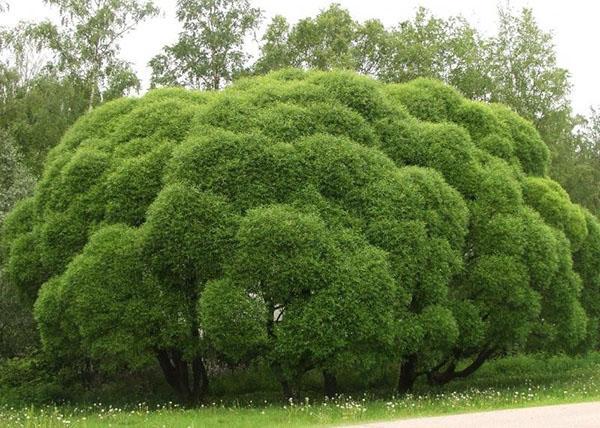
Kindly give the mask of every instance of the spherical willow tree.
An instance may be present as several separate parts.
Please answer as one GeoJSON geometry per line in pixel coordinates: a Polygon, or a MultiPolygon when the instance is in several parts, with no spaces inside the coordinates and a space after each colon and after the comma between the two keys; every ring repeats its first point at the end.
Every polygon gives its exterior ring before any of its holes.
{"type": "Polygon", "coordinates": [[[545,177],[549,153],[532,126],[505,107],[471,102],[441,83],[423,79],[402,85],[384,85],[352,73],[285,71],[240,81],[222,92],[198,92],[174,89],[152,91],[140,99],[122,99],[102,105],[78,121],[48,156],[45,172],[32,197],[20,203],[4,222],[0,249],[7,278],[32,302],[45,350],[61,362],[85,356],[105,368],[138,367],[157,360],[169,384],[187,402],[199,401],[208,388],[207,358],[230,364],[246,363],[258,358],[269,363],[287,395],[293,394],[300,377],[309,370],[322,370],[328,395],[334,392],[336,374],[343,370],[366,370],[391,361],[400,364],[399,390],[408,390],[420,374],[434,383],[470,374],[488,359],[507,350],[530,348],[568,351],[592,345],[598,335],[598,302],[582,302],[582,296],[597,299],[600,269],[594,261],[600,253],[598,220],[575,205],[558,185],[545,177]],[[457,362],[467,359],[467,367],[457,371],[457,362]]]}

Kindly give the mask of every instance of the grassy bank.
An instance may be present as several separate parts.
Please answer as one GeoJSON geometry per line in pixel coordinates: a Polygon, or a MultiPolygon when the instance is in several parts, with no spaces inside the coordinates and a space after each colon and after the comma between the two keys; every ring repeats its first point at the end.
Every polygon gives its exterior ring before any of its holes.
{"type": "Polygon", "coordinates": [[[287,426],[296,427],[347,424],[368,421],[497,409],[587,401],[600,399],[600,353],[577,358],[561,357],[548,358],[529,356],[509,357],[494,361],[485,366],[471,378],[450,384],[433,392],[423,384],[418,385],[414,394],[400,398],[382,390],[358,396],[343,395],[331,401],[318,401],[309,397],[299,402],[282,403],[277,401],[246,399],[242,402],[225,397],[198,409],[183,409],[172,403],[153,405],[143,403],[121,406],[102,404],[12,408],[4,406],[0,411],[0,425],[20,427],[84,427],[111,426],[176,427],[246,427],[287,426]]]}

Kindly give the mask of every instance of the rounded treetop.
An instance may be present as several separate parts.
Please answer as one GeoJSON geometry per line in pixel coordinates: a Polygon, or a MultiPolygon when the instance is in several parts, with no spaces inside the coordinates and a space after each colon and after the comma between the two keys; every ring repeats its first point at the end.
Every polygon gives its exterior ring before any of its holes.
{"type": "Polygon", "coordinates": [[[430,369],[451,358],[522,346],[571,348],[597,333],[586,328],[597,313],[581,305],[581,288],[599,286],[589,252],[597,251],[598,220],[572,203],[561,187],[546,176],[550,154],[533,126],[506,107],[467,100],[455,90],[434,80],[420,79],[404,84],[385,85],[349,72],[309,72],[287,70],[243,80],[220,92],[194,92],[175,88],[155,90],[138,99],[126,98],[105,104],[80,119],[49,154],[43,176],[31,198],[21,202],[4,223],[1,249],[7,275],[33,303],[46,348],[62,353],[137,364],[164,350],[179,350],[185,358],[210,352],[232,363],[267,355],[285,375],[316,367],[335,369],[345,364],[370,364],[388,355],[415,356],[420,371],[430,369]],[[582,279],[573,267],[572,255],[579,250],[582,269],[582,279]]]}

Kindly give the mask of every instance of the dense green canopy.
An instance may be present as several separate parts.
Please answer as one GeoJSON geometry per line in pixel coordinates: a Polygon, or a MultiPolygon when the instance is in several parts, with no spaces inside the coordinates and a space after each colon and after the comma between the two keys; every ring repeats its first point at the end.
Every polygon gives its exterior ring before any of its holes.
{"type": "Polygon", "coordinates": [[[33,303],[45,348],[59,359],[89,357],[108,367],[119,365],[140,366],[157,357],[168,381],[186,399],[198,398],[206,388],[206,358],[237,364],[259,357],[269,362],[287,389],[310,368],[333,373],[346,368],[367,369],[386,360],[402,364],[401,388],[408,388],[420,373],[441,382],[470,373],[494,354],[524,347],[568,351],[594,345],[598,331],[600,227],[597,219],[574,204],[560,186],[546,177],[549,153],[533,126],[504,106],[471,102],[438,81],[421,79],[405,84],[382,84],[349,72],[307,72],[287,70],[241,81],[221,92],[193,92],[180,89],[154,90],[139,99],[122,99],[102,105],[78,121],[49,155],[43,177],[31,198],[20,203],[4,222],[1,248],[6,275],[33,303]],[[466,370],[456,371],[457,360],[472,359],[466,370]]]}

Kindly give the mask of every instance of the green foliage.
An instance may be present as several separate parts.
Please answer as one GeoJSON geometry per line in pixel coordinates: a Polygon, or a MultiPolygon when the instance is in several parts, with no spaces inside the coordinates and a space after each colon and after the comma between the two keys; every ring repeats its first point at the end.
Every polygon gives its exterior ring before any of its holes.
{"type": "Polygon", "coordinates": [[[5,132],[0,130],[0,187],[2,191],[0,195],[0,223],[1,225],[6,215],[18,201],[27,195],[31,190],[34,184],[34,180],[31,174],[23,164],[22,159],[11,136],[5,132]]]}
{"type": "Polygon", "coordinates": [[[388,86],[388,93],[406,106],[411,114],[422,120],[434,122],[454,122],[467,130],[471,139],[476,146],[512,164],[518,164],[526,174],[544,176],[548,170],[549,162],[549,151],[532,125],[505,106],[497,104],[490,105],[476,102],[464,102],[456,91],[440,82],[426,79],[417,79],[408,83],[388,86]]]}
{"type": "Polygon", "coordinates": [[[325,286],[324,278],[332,257],[333,244],[323,221],[316,215],[311,213],[305,214],[288,207],[274,205],[249,211],[240,226],[236,240],[239,246],[236,259],[233,263],[234,276],[248,287],[260,286],[260,289],[249,288],[251,292],[259,292],[266,302],[287,302],[306,294],[310,295],[318,291],[320,286],[325,286]]]}
{"type": "Polygon", "coordinates": [[[379,69],[378,77],[387,82],[405,82],[420,77],[427,77],[445,80],[449,84],[458,88],[469,98],[477,98],[488,89],[489,79],[485,74],[486,68],[485,61],[486,39],[462,17],[450,17],[446,19],[434,16],[424,8],[419,8],[412,19],[400,22],[398,26],[389,30],[388,42],[385,46],[386,55],[382,59],[379,69]]]}
{"type": "Polygon", "coordinates": [[[460,94],[452,88],[436,80],[419,78],[407,84],[394,84],[386,85],[386,90],[390,97],[406,106],[411,114],[420,120],[434,122],[451,121],[461,107],[464,103],[460,94]]]}
{"type": "Polygon", "coordinates": [[[542,176],[548,165],[543,145],[531,125],[503,107],[471,102],[441,83],[423,79],[400,85],[386,85],[352,73],[285,70],[264,77],[244,79],[224,91],[207,94],[174,89],[155,90],[138,100],[118,100],[101,106],[77,122],[49,156],[45,172],[32,198],[18,205],[5,222],[2,244],[8,281],[33,301],[45,350],[61,363],[84,357],[105,369],[145,366],[156,357],[170,385],[187,401],[197,400],[206,389],[206,359],[238,366],[260,360],[269,365],[289,393],[305,372],[316,370],[334,374],[349,370],[363,372],[391,363],[411,364],[413,378],[426,373],[433,379],[454,378],[459,359],[473,360],[474,369],[494,354],[526,348],[569,351],[589,347],[588,318],[596,319],[595,305],[582,304],[581,296],[595,293],[598,267],[592,263],[596,249],[583,212],[557,184],[542,176]]]}
{"type": "Polygon", "coordinates": [[[335,68],[354,68],[355,53],[352,45],[357,36],[358,24],[354,22],[348,11],[342,8],[337,4],[333,4],[314,18],[306,18],[301,20],[291,28],[283,16],[275,16],[263,36],[262,56],[255,65],[256,70],[261,73],[291,66],[324,70],[335,68]]]}
{"type": "Polygon", "coordinates": [[[520,13],[514,13],[509,9],[500,9],[499,10],[499,33],[492,39],[489,59],[489,74],[493,83],[492,100],[509,105],[518,113],[534,123],[545,138],[549,137],[561,113],[569,112],[568,94],[571,87],[568,81],[568,71],[557,66],[555,48],[551,33],[545,32],[538,26],[531,9],[524,8],[520,13]]]}
{"type": "Polygon", "coordinates": [[[3,97],[0,103],[0,126],[13,140],[23,158],[23,163],[37,175],[41,172],[44,160],[48,151],[57,144],[65,131],[86,109],[86,99],[87,95],[79,83],[70,79],[60,79],[50,74],[39,73],[33,80],[26,82],[15,81],[11,82],[2,82],[9,96],[3,97]],[[10,90],[8,88],[14,85],[10,90]]]}
{"type": "Polygon", "coordinates": [[[575,252],[578,249],[588,234],[584,212],[580,207],[572,203],[567,193],[555,182],[549,179],[533,177],[526,178],[524,189],[524,195],[528,203],[540,213],[546,222],[564,233],[569,240],[572,248],[575,252]]]}
{"type": "Polygon", "coordinates": [[[570,134],[564,137],[558,152],[554,157],[552,174],[568,192],[573,201],[583,205],[596,215],[600,212],[600,155],[599,147],[600,141],[600,111],[596,108],[591,108],[586,117],[577,117],[570,122],[574,129],[570,134]]]}
{"type": "Polygon", "coordinates": [[[16,288],[21,296],[25,298],[30,305],[35,300],[39,286],[48,279],[48,274],[42,262],[42,258],[41,249],[39,243],[39,233],[33,231],[21,234],[15,239],[10,241],[10,249],[7,259],[4,264],[4,273],[6,280],[16,288]]]}
{"type": "Polygon", "coordinates": [[[152,269],[160,279],[168,283],[174,283],[181,287],[196,287],[197,283],[203,284],[208,280],[218,278],[221,272],[225,256],[229,253],[232,229],[235,225],[233,211],[227,202],[221,196],[198,191],[193,188],[179,184],[173,184],[163,189],[148,210],[148,217],[144,227],[145,233],[146,249],[152,269]]]}
{"type": "Polygon", "coordinates": [[[226,280],[215,280],[207,283],[198,304],[199,323],[203,326],[209,346],[215,350],[227,363],[234,364],[250,360],[260,354],[267,345],[268,336],[265,328],[268,318],[264,301],[257,294],[250,294],[242,287],[226,280]]]}
{"type": "MultiPolygon", "coordinates": [[[[181,308],[178,296],[164,290],[157,281],[144,273],[142,242],[139,231],[120,225],[115,225],[100,229],[90,239],[83,252],[74,259],[60,279],[50,281],[43,286],[35,310],[42,329],[47,328],[44,322],[48,314],[60,308],[64,309],[62,322],[70,325],[69,332],[71,341],[77,343],[86,354],[111,368],[121,363],[135,368],[146,363],[153,348],[171,342],[181,329],[177,324],[176,313],[168,308],[181,308]]],[[[45,342],[51,341],[58,333],[42,330],[42,337],[45,342]]],[[[66,332],[66,328],[62,326],[61,331],[66,332]]]]}
{"type": "Polygon", "coordinates": [[[508,131],[514,143],[513,151],[525,173],[538,176],[543,176],[548,172],[549,154],[548,148],[541,139],[540,136],[531,123],[501,104],[493,104],[492,107],[499,120],[508,131]]]}
{"type": "Polygon", "coordinates": [[[470,267],[467,285],[480,314],[486,325],[486,340],[491,342],[491,346],[504,347],[511,344],[523,344],[532,328],[532,324],[540,313],[540,295],[529,286],[526,268],[516,258],[503,255],[483,255],[470,267]]]}
{"type": "Polygon", "coordinates": [[[574,267],[580,275],[582,280],[585,285],[582,292],[581,301],[586,312],[590,318],[588,326],[589,343],[587,345],[597,347],[600,339],[600,275],[597,268],[598,258],[600,255],[600,224],[597,218],[585,210],[585,215],[588,233],[587,237],[579,249],[574,255],[574,267]]]}
{"type": "Polygon", "coordinates": [[[38,337],[30,307],[23,302],[19,295],[18,291],[11,287],[5,279],[3,274],[0,272],[0,360],[28,355],[38,344],[38,337]]]}
{"type": "Polygon", "coordinates": [[[422,76],[442,79],[459,88],[470,97],[485,93],[489,83],[482,73],[485,65],[482,59],[485,46],[483,39],[464,19],[452,17],[446,20],[432,16],[426,9],[420,8],[413,19],[401,22],[393,28],[385,28],[379,20],[374,19],[361,22],[354,20],[348,11],[337,4],[333,4],[313,18],[304,18],[291,26],[283,16],[275,16],[267,28],[262,38],[261,54],[253,67],[255,72],[262,73],[291,66],[318,70],[348,69],[376,77],[384,82],[405,82],[422,76]]]}
{"type": "Polygon", "coordinates": [[[106,217],[109,223],[124,223],[134,226],[138,226],[144,222],[147,209],[161,189],[162,184],[161,179],[163,168],[171,153],[172,147],[171,143],[156,144],[150,140],[140,140],[140,146],[149,147],[149,153],[130,159],[123,159],[121,163],[113,168],[107,177],[103,193],[106,201],[106,217]]]}
{"type": "Polygon", "coordinates": [[[0,48],[2,55],[0,66],[0,126],[14,141],[17,148],[22,154],[24,163],[35,175],[39,174],[48,151],[57,144],[67,128],[88,109],[102,101],[122,96],[133,88],[139,88],[139,82],[128,66],[117,59],[118,41],[127,32],[140,16],[134,17],[128,13],[137,7],[135,2],[111,1],[104,4],[81,1],[47,1],[58,6],[63,17],[61,30],[49,22],[37,23],[20,23],[12,29],[0,29],[0,48]]]}
{"type": "Polygon", "coordinates": [[[58,401],[63,395],[63,388],[57,377],[51,374],[51,367],[42,359],[37,356],[9,359],[0,362],[0,392],[3,402],[17,406],[23,403],[27,403],[30,405],[38,405],[47,404],[58,401]]]}

